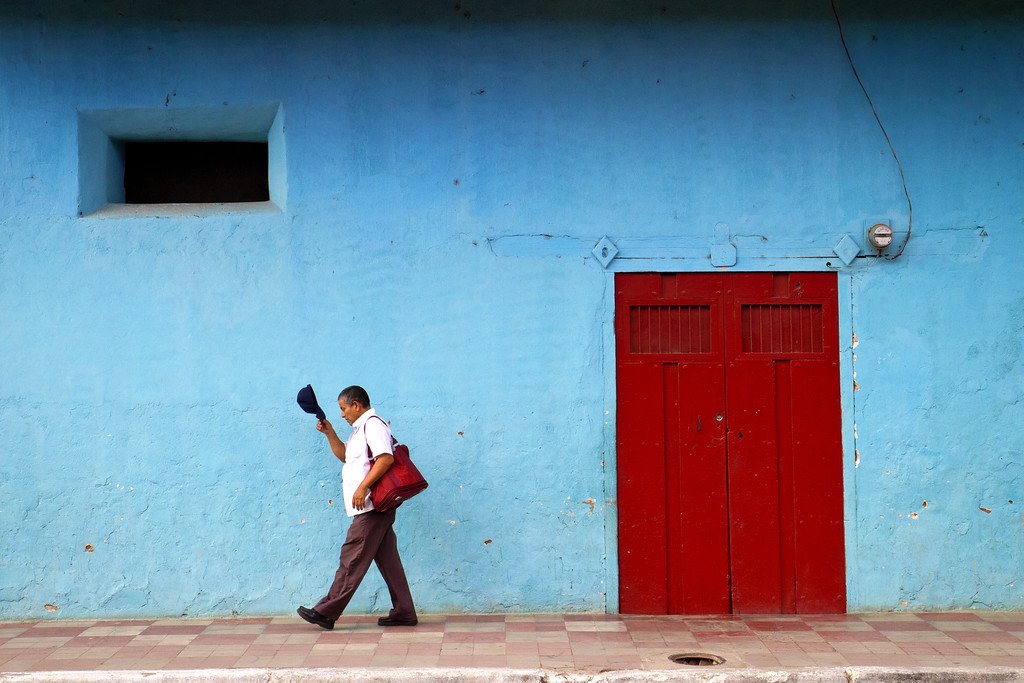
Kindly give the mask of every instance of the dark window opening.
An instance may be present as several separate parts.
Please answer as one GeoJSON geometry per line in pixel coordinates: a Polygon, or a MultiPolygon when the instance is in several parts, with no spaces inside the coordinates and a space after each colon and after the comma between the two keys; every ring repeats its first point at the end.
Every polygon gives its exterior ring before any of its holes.
{"type": "Polygon", "coordinates": [[[123,145],[125,204],[269,202],[268,167],[268,144],[264,142],[162,141],[156,142],[124,141],[123,145]]]}

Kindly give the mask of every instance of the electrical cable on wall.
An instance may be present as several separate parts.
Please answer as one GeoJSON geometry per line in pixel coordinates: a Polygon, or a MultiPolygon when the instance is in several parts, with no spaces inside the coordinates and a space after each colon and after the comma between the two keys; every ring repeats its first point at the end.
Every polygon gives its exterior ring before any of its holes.
{"type": "Polygon", "coordinates": [[[908,208],[908,222],[906,234],[896,254],[883,256],[887,260],[894,260],[902,254],[911,236],[913,213],[913,208],[906,182],[904,170],[884,125],[881,120],[871,97],[867,90],[855,65],[846,41],[843,26],[837,8],[836,0],[830,0],[832,10],[838,29],[841,43],[856,80],[868,102],[875,120],[881,131],[897,166],[908,208]]]}

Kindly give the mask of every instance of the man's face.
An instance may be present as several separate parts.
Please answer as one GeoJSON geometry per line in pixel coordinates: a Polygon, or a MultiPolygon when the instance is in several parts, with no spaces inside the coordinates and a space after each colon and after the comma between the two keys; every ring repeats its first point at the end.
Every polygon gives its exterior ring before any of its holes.
{"type": "Polygon", "coordinates": [[[357,402],[347,403],[343,398],[338,400],[340,410],[343,417],[350,425],[354,423],[363,412],[359,403],[357,402]]]}

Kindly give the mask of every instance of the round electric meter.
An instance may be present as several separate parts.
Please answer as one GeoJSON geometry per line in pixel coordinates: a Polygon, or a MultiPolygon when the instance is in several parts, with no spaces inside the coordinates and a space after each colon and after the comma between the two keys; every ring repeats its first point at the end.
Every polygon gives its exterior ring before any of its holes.
{"type": "Polygon", "coordinates": [[[870,245],[877,250],[882,250],[889,246],[892,242],[893,236],[893,232],[890,226],[880,223],[872,226],[868,231],[867,238],[870,245]]]}

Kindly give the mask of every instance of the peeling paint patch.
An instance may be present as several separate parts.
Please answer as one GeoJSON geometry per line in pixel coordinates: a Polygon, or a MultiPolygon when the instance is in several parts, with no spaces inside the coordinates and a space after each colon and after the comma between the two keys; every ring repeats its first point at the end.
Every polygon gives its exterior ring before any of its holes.
{"type": "Polygon", "coordinates": [[[592,515],[595,511],[595,500],[592,498],[588,498],[582,501],[579,501],[580,504],[588,505],[590,509],[589,510],[588,515],[592,515]]]}
{"type": "Polygon", "coordinates": [[[48,603],[44,605],[44,609],[49,612],[57,612],[60,608],[54,604],[48,603]]]}
{"type": "Polygon", "coordinates": [[[928,506],[928,502],[927,500],[923,500],[922,503],[922,508],[927,508],[928,506]]]}
{"type": "Polygon", "coordinates": [[[328,499],[328,505],[333,505],[333,499],[328,499]]]}
{"type": "Polygon", "coordinates": [[[95,548],[92,544],[86,544],[84,549],[86,553],[90,553],[94,552],[95,548]]]}
{"type": "Polygon", "coordinates": [[[855,468],[858,468],[860,463],[860,454],[858,449],[854,449],[854,462],[855,468]]]}
{"type": "Polygon", "coordinates": [[[991,514],[992,513],[992,509],[991,508],[983,507],[979,507],[979,510],[987,514],[991,514]]]}
{"type": "Polygon", "coordinates": [[[493,543],[492,539],[485,539],[483,542],[484,545],[489,545],[493,543]]]}
{"type": "Polygon", "coordinates": [[[919,513],[915,512],[913,512],[909,514],[910,519],[915,519],[915,520],[919,518],[919,513]]]}

